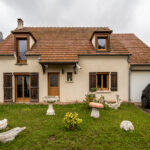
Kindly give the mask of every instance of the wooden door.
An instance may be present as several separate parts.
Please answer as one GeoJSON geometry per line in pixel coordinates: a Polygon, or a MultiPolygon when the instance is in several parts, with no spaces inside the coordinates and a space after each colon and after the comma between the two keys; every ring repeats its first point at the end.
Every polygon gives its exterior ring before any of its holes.
{"type": "Polygon", "coordinates": [[[16,76],[15,77],[15,88],[16,102],[30,102],[30,89],[29,80],[29,76],[27,75],[18,75],[16,76]]]}
{"type": "Polygon", "coordinates": [[[59,79],[60,81],[59,77],[60,79],[59,74],[60,73],[49,73],[48,76],[48,95],[51,96],[59,96],[59,92],[60,84],[59,79]]]}

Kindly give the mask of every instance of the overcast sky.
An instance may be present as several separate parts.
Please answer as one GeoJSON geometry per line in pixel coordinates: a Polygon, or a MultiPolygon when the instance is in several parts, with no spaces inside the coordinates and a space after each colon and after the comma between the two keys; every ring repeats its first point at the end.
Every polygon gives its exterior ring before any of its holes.
{"type": "Polygon", "coordinates": [[[25,26],[96,26],[100,27],[103,26],[107,26],[112,29],[116,33],[134,33],[147,44],[150,46],[150,0],[0,0],[0,31],[2,31],[5,38],[9,34],[11,30],[15,29],[17,25],[17,18],[23,18],[25,26]]]}

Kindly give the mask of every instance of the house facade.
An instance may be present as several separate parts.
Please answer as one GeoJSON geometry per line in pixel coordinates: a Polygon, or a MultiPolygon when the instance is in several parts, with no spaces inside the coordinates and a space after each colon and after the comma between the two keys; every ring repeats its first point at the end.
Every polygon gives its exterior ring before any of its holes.
{"type": "Polygon", "coordinates": [[[97,97],[104,96],[106,100],[111,101],[116,100],[116,95],[119,95],[122,100],[129,101],[134,93],[131,89],[135,85],[134,81],[138,76],[139,72],[145,74],[149,73],[149,58],[143,60],[139,60],[139,51],[141,50],[144,56],[149,53],[149,48],[133,34],[114,34],[108,27],[28,27],[24,27],[22,19],[18,19],[18,27],[4,40],[0,44],[0,103],[9,102],[43,102],[42,97],[47,96],[59,96],[59,101],[64,102],[83,101],[86,94],[92,89],[96,89],[95,93],[97,97]],[[146,52],[142,51],[139,44],[144,44],[146,52]],[[133,45],[139,47],[138,51],[133,45]],[[132,41],[136,39],[136,43],[132,41]],[[138,72],[133,70],[141,70],[138,72]],[[137,73],[137,75],[133,74],[137,73]]]}

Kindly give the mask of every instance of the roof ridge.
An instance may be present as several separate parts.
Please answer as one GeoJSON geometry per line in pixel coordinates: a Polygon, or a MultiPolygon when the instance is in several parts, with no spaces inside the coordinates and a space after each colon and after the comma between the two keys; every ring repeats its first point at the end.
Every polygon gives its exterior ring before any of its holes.
{"type": "Polygon", "coordinates": [[[103,27],[89,26],[25,26],[22,28],[108,28],[109,30],[109,27],[103,27]]]}
{"type": "Polygon", "coordinates": [[[113,33],[111,34],[120,35],[136,35],[133,33],[113,33]]]}

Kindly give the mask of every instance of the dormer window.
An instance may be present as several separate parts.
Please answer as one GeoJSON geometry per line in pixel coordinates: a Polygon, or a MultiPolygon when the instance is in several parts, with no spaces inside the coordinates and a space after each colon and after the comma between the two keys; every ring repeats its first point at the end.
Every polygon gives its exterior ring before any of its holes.
{"type": "Polygon", "coordinates": [[[98,38],[98,49],[106,49],[106,38],[98,38]]]}
{"type": "Polygon", "coordinates": [[[106,36],[97,36],[96,41],[96,49],[101,51],[102,50],[107,50],[108,48],[108,44],[107,46],[108,42],[108,37],[106,36]]]}
{"type": "Polygon", "coordinates": [[[17,54],[17,62],[22,64],[26,63],[26,56],[25,56],[27,49],[27,38],[17,38],[16,41],[16,46],[17,50],[16,48],[17,52],[16,50],[17,54]]]}

